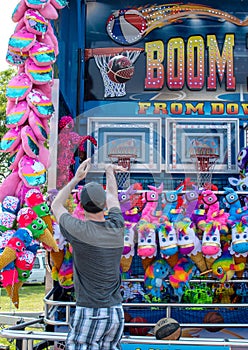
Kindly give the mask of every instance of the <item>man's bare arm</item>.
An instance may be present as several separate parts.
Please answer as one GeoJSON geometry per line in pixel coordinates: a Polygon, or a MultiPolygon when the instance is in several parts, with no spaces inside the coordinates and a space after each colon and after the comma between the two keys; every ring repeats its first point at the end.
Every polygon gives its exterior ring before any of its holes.
{"type": "Polygon", "coordinates": [[[72,191],[79,182],[85,178],[90,168],[90,158],[89,158],[82,162],[82,163],[78,168],[76,172],[74,177],[72,178],[70,182],[61,189],[52,203],[51,207],[54,215],[58,223],[60,218],[63,213],[68,213],[68,211],[65,207],[66,202],[68,198],[72,191]]]}

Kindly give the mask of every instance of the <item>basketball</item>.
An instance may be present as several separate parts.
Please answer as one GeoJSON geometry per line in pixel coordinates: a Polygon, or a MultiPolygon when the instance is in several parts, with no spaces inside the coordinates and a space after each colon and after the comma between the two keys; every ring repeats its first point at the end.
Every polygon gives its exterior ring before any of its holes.
{"type": "Polygon", "coordinates": [[[109,17],[106,24],[106,29],[109,36],[113,40],[119,44],[123,45],[127,45],[136,43],[144,37],[144,33],[147,28],[147,22],[140,12],[134,9],[122,9],[117,11],[116,11],[111,15],[109,17]]]}
{"type": "MultiPolygon", "coordinates": [[[[145,336],[147,335],[150,329],[149,327],[144,327],[138,326],[140,327],[129,327],[129,329],[130,335],[145,336]]],[[[147,320],[145,318],[138,316],[133,318],[128,322],[133,323],[147,323],[147,320]]]]}
{"type": "Polygon", "coordinates": [[[161,340],[178,340],[182,334],[182,330],[179,323],[174,319],[172,318],[161,318],[156,324],[154,330],[154,332],[156,339],[161,340]]]}
{"type": "Polygon", "coordinates": [[[114,57],[109,60],[107,68],[107,74],[110,80],[116,83],[124,83],[131,79],[134,73],[134,65],[133,67],[131,60],[127,57],[122,55],[118,55],[114,57]]]}
{"type": "MultiPolygon", "coordinates": [[[[224,319],[222,315],[220,313],[216,312],[209,312],[204,316],[203,323],[216,324],[220,323],[224,323],[224,319]]],[[[222,327],[206,327],[204,328],[210,332],[217,332],[224,328],[222,327]]]]}

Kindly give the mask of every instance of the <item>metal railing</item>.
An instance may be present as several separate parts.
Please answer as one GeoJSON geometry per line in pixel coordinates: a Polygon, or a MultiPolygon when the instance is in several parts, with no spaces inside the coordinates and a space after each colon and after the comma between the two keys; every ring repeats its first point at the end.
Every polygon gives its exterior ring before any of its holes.
{"type": "MultiPolygon", "coordinates": [[[[18,344],[17,350],[22,350],[45,349],[48,344],[52,344],[56,342],[65,342],[68,327],[70,323],[77,303],[68,301],[57,301],[52,299],[55,290],[51,290],[44,298],[44,314],[38,318],[30,321],[24,322],[24,320],[13,326],[0,330],[0,337],[10,339],[14,339],[18,344]],[[47,331],[44,326],[44,331],[30,330],[25,329],[32,326],[37,327],[37,324],[44,325],[50,325],[54,327],[54,331],[47,331]],[[44,347],[35,345],[38,340],[44,343],[44,347]]],[[[248,339],[225,339],[193,338],[181,337],[176,341],[157,340],[154,336],[145,337],[139,336],[129,336],[125,335],[122,339],[123,349],[125,349],[125,344],[134,344],[166,345],[171,344],[182,345],[187,345],[216,346],[221,347],[228,346],[232,349],[239,348],[244,348],[248,349],[248,339]]],[[[219,310],[223,309],[241,311],[248,313],[248,304],[239,303],[235,304],[203,304],[181,303],[133,303],[123,303],[124,310],[130,311],[130,309],[139,310],[141,309],[149,311],[163,310],[163,317],[173,317],[173,310],[196,310],[219,310]]],[[[182,329],[191,327],[196,328],[209,328],[213,327],[226,328],[248,328],[248,321],[247,317],[243,323],[220,323],[216,324],[208,323],[192,323],[192,316],[188,322],[183,323],[179,322],[182,329]]],[[[124,324],[127,327],[154,327],[156,323],[152,322],[142,323],[135,323],[129,322],[124,324]]],[[[233,283],[247,283],[247,280],[232,280],[233,283]]],[[[204,280],[204,282],[213,283],[216,281],[210,280],[204,280]]],[[[202,280],[192,280],[193,283],[199,282],[203,282],[202,280]]],[[[133,279],[130,281],[142,281],[142,279],[133,279]]]]}

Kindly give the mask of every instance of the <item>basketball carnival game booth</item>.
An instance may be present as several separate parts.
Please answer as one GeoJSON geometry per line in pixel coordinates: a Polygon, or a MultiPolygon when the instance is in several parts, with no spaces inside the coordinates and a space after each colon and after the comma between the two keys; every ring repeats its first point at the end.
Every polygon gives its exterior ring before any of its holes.
{"type": "MultiPolygon", "coordinates": [[[[104,166],[110,162],[128,167],[128,172],[116,174],[121,207],[125,221],[124,249],[120,265],[125,322],[122,349],[153,349],[162,350],[217,349],[239,350],[248,348],[248,271],[247,267],[248,245],[248,144],[247,118],[248,114],[248,9],[245,0],[226,1],[198,0],[165,3],[160,0],[152,2],[76,0],[62,6],[62,1],[51,0],[52,5],[56,4],[58,16],[50,17],[51,42],[57,42],[57,53],[53,65],[51,96],[54,109],[49,118],[40,116],[42,121],[49,119],[49,150],[52,161],[47,167],[48,175],[46,200],[49,205],[58,191],[69,181],[80,163],[89,156],[92,160],[92,167],[86,181],[99,181],[105,188],[104,166]]],[[[58,251],[50,250],[49,257],[51,288],[44,299],[45,309],[43,320],[47,327],[45,332],[30,332],[13,327],[2,330],[1,336],[17,339],[30,349],[34,347],[33,339],[45,339],[57,349],[63,349],[67,330],[75,309],[71,246],[61,240],[58,251]]],[[[75,216],[85,219],[79,204],[81,183],[68,200],[68,208],[75,216]]],[[[38,92],[47,93],[46,82],[39,83],[38,92]]],[[[43,15],[52,12],[45,6],[37,10],[43,15]]],[[[37,96],[37,92],[31,100],[27,98],[30,109],[37,96]]],[[[35,49],[29,49],[29,61],[33,58],[35,49]]],[[[33,69],[24,70],[28,76],[33,69]]],[[[52,228],[54,238],[57,231],[52,228]]]]}

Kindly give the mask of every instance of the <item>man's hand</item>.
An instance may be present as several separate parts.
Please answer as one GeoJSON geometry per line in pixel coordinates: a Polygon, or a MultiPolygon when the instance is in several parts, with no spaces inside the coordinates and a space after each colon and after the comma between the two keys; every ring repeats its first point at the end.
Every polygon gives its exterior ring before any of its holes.
{"type": "Polygon", "coordinates": [[[85,178],[87,174],[90,169],[91,165],[91,158],[87,158],[89,159],[84,160],[80,165],[77,170],[74,177],[77,182],[78,183],[85,178]]]}
{"type": "Polygon", "coordinates": [[[128,170],[129,169],[122,166],[115,164],[106,164],[105,167],[105,171],[108,172],[127,172],[128,170]]]}

